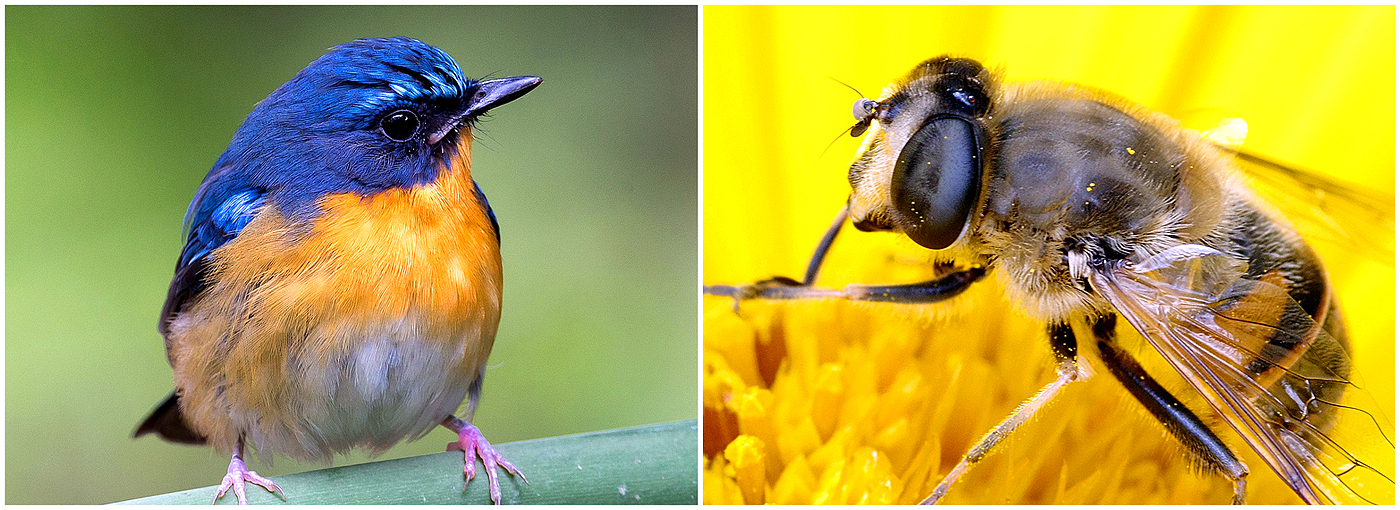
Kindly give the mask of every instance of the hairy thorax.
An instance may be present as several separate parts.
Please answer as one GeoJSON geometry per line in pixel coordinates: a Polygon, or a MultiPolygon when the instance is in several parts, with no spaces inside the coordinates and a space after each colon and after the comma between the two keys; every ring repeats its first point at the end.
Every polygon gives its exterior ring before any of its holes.
{"type": "Polygon", "coordinates": [[[1141,260],[1176,244],[1193,243],[1219,246],[1230,230],[1228,204],[1247,200],[1247,193],[1228,170],[1228,163],[1220,152],[1175,126],[1176,121],[1107,95],[1075,89],[1049,98],[1044,91],[1064,85],[1033,83],[1009,86],[995,115],[996,134],[981,211],[963,250],[991,259],[1002,283],[1030,315],[1043,319],[1063,319],[1074,313],[1110,310],[1109,305],[1091,293],[1085,277],[1094,261],[1109,258],[1141,260]]]}
{"type": "Polygon", "coordinates": [[[172,357],[183,412],[193,427],[217,447],[228,451],[243,433],[255,448],[305,459],[327,459],[333,454],[360,447],[380,451],[402,440],[420,437],[459,407],[487,360],[499,321],[502,273],[497,241],[484,207],[476,200],[465,153],[432,183],[407,189],[393,189],[368,196],[337,194],[320,198],[320,214],[309,225],[289,219],[269,204],[235,239],[215,251],[207,288],[171,323],[172,357]]]}

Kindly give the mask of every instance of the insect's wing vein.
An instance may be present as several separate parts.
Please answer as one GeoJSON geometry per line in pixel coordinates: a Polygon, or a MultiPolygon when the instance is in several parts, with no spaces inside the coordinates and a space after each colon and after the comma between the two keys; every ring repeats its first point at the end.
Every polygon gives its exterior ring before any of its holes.
{"type": "Polygon", "coordinates": [[[1190,245],[1170,250],[1137,265],[1121,264],[1089,274],[1093,287],[1144,336],[1232,428],[1308,503],[1347,502],[1384,503],[1393,498],[1393,444],[1388,441],[1376,414],[1328,400],[1310,392],[1298,404],[1287,391],[1269,389],[1285,378],[1296,388],[1328,383],[1347,385],[1347,391],[1358,391],[1343,376],[1332,371],[1317,352],[1346,356],[1337,341],[1307,319],[1280,326],[1277,317],[1302,310],[1283,289],[1266,281],[1244,280],[1239,265],[1224,254],[1205,247],[1190,245]],[[1351,414],[1345,419],[1366,422],[1374,434],[1333,434],[1319,409],[1303,412],[1297,406],[1333,406],[1332,414],[1351,414]],[[1298,350],[1300,357],[1281,364],[1262,353],[1270,337],[1306,337],[1310,348],[1298,350]],[[1337,349],[1315,348],[1324,344],[1337,349]]]}

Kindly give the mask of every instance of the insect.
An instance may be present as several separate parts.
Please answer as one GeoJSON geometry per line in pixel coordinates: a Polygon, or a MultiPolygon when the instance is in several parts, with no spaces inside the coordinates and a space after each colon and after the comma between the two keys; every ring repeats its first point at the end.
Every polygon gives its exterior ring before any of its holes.
{"type": "Polygon", "coordinates": [[[1352,379],[1352,351],[1325,268],[1301,236],[1248,188],[1233,167],[1232,154],[1170,118],[1108,94],[1066,84],[1003,82],[976,60],[940,56],[921,63],[877,100],[857,100],[852,136],[866,136],[849,173],[851,197],[818,246],[801,281],[780,277],[744,286],[712,285],[704,293],[744,299],[837,299],[912,304],[944,302],[991,274],[1028,314],[1046,323],[1058,377],[983,437],[924,502],[937,503],[966,472],[1066,386],[1089,376],[1072,323],[1081,322],[1092,332],[1092,347],[1112,375],[1185,447],[1196,464],[1230,482],[1236,504],[1245,502],[1247,466],[1210,424],[1150,375],[1116,336],[1119,316],[1139,332],[1209,407],[1303,500],[1310,503],[1389,503],[1393,496],[1393,443],[1387,416],[1366,406],[1365,394],[1352,379]],[[861,231],[893,231],[948,260],[937,277],[924,282],[825,289],[812,286],[837,233],[847,220],[861,231]]]}

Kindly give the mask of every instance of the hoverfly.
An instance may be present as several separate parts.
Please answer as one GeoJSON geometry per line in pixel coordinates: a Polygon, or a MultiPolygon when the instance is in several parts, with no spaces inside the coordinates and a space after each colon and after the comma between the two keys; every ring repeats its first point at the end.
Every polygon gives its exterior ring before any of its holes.
{"type": "Polygon", "coordinates": [[[1236,503],[1244,503],[1248,468],[1217,431],[1148,373],[1117,338],[1115,324],[1122,315],[1210,407],[1300,497],[1307,503],[1389,503],[1393,495],[1393,440],[1388,417],[1369,408],[1352,376],[1352,352],[1324,266],[1298,233],[1247,187],[1233,166],[1231,153],[1168,117],[1101,92],[1054,82],[1005,83],[975,60],[940,56],[921,63],[877,100],[857,100],[851,136],[866,135],[849,173],[851,197],[820,243],[801,281],[780,277],[745,286],[707,285],[705,294],[745,299],[834,299],[911,304],[943,302],[992,274],[1029,315],[1046,322],[1058,377],[988,433],[943,480],[924,503],[938,502],[961,476],[1070,383],[1089,376],[1072,323],[1083,322],[1092,332],[1094,350],[1112,375],[1185,447],[1197,465],[1228,480],[1236,503]],[[822,289],[812,285],[839,230],[848,221],[861,231],[891,231],[961,264],[947,266],[935,279],[918,283],[822,289]]]}

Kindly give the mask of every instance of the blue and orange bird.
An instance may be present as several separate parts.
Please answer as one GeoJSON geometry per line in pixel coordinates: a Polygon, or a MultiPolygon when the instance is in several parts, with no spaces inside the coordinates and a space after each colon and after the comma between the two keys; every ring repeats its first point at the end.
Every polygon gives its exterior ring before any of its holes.
{"type": "Polygon", "coordinates": [[[500,236],[497,220],[470,172],[472,130],[481,115],[532,90],[542,79],[528,76],[479,81],[466,78],[453,58],[439,49],[410,38],[363,39],[334,47],[256,105],[196,192],[186,214],[187,235],[159,322],[177,389],[137,428],[136,437],[150,432],[175,442],[207,444],[233,455],[214,502],[232,488],[240,504],[246,504],[246,481],[281,495],[279,486],[245,467],[244,448],[320,462],[358,447],[378,453],[403,440],[420,438],[439,424],[458,434],[448,449],[465,451],[465,482],[474,478],[476,455],[481,456],[494,502],[501,502],[496,466],[524,479],[516,468],[500,456],[469,421],[479,399],[485,365],[497,331],[502,295],[500,236]],[[454,416],[465,399],[467,421],[454,416]]]}

